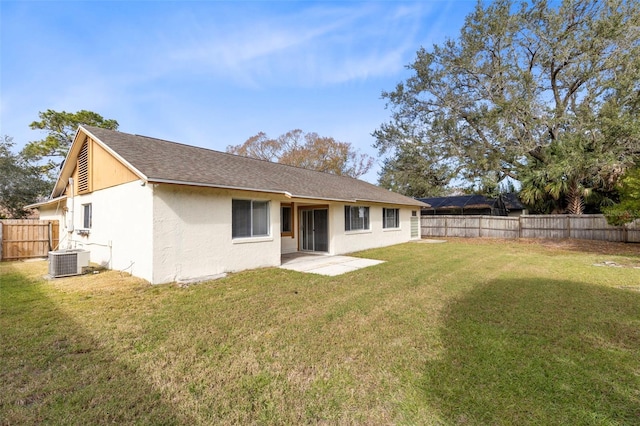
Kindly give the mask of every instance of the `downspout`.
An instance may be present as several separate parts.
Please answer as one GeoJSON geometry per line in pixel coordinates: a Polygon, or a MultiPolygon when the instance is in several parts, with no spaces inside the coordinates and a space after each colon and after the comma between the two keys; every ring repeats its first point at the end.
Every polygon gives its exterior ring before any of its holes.
{"type": "Polygon", "coordinates": [[[74,199],[74,182],[73,178],[69,178],[69,182],[70,206],[68,213],[67,222],[67,228],[68,236],[67,241],[68,249],[71,249],[72,241],[72,234],[74,230],[74,222],[75,224],[74,215],[75,206],[74,199]]]}
{"type": "Polygon", "coordinates": [[[52,241],[52,234],[53,228],[52,223],[53,222],[49,221],[48,226],[48,241],[49,251],[51,251],[53,250],[52,241]]]}

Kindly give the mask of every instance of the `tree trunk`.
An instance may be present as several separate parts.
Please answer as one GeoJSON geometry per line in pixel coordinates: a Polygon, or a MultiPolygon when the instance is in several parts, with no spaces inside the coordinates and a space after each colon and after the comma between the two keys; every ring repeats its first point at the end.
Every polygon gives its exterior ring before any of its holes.
{"type": "Polygon", "coordinates": [[[579,215],[583,214],[584,210],[584,204],[582,192],[579,187],[578,182],[573,182],[567,194],[567,213],[572,214],[579,215]]]}

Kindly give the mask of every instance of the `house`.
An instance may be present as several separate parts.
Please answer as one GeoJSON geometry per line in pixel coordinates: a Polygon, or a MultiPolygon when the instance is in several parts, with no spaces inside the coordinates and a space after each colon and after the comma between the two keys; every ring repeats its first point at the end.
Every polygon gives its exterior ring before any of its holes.
{"type": "Polygon", "coordinates": [[[466,195],[442,197],[418,198],[418,200],[430,205],[421,209],[421,215],[480,215],[503,216],[518,216],[526,213],[525,207],[519,200],[516,194],[510,193],[506,194],[502,194],[495,198],[491,198],[481,195],[466,195]]]}
{"type": "Polygon", "coordinates": [[[127,271],[154,284],[201,278],[219,274],[261,267],[280,266],[282,253],[317,252],[336,255],[420,239],[419,210],[426,204],[356,179],[293,167],[153,138],[82,125],[78,130],[49,200],[32,206],[38,208],[42,219],[57,219],[61,222],[60,248],[83,248],[89,250],[91,261],[112,269],[127,271]]]}

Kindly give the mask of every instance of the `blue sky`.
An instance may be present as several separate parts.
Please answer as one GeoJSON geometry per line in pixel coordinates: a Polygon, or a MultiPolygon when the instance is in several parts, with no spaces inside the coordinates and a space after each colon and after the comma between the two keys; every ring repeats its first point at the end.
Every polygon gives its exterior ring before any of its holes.
{"type": "MultiPolygon", "coordinates": [[[[86,108],[119,122],[120,130],[224,151],[228,145],[236,145],[263,130],[272,138],[296,128],[352,143],[359,151],[377,157],[372,132],[390,117],[380,92],[392,89],[409,75],[405,66],[413,61],[417,50],[457,36],[466,15],[475,7],[475,1],[382,1],[368,2],[256,1],[252,2],[190,1],[0,1],[0,134],[12,136],[19,148],[29,141],[42,138],[44,134],[27,127],[46,109],[73,112],[86,108]]],[[[362,179],[376,183],[379,163],[362,179]]]]}

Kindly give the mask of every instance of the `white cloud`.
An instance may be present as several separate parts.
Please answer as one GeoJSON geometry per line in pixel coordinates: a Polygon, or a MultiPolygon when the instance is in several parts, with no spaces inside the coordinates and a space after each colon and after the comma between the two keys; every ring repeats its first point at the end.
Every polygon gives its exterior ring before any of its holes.
{"type": "Polygon", "coordinates": [[[11,4],[25,9],[23,13],[6,13],[1,18],[3,39],[13,41],[2,46],[2,96],[0,107],[2,131],[14,136],[18,143],[41,137],[27,126],[37,118],[37,112],[49,109],[74,111],[87,109],[118,120],[122,130],[223,149],[229,144],[237,144],[261,130],[275,136],[297,127],[346,140],[371,154],[371,132],[387,117],[379,94],[401,80],[405,65],[411,61],[418,47],[451,27],[445,14],[448,7],[457,8],[445,2],[394,2],[250,2],[242,4],[222,2],[124,2],[118,9],[104,3],[61,2],[47,8],[27,2],[11,4]]]}
{"type": "Polygon", "coordinates": [[[406,64],[406,55],[416,50],[416,35],[420,22],[424,17],[424,9],[419,6],[396,6],[392,3],[347,3],[339,7],[313,7],[293,14],[254,17],[231,26],[223,23],[197,21],[198,25],[178,25],[183,29],[177,32],[177,38],[167,47],[169,62],[167,72],[172,72],[171,68],[203,75],[222,76],[244,85],[262,85],[305,86],[321,84],[332,84],[394,74],[406,64]]]}

